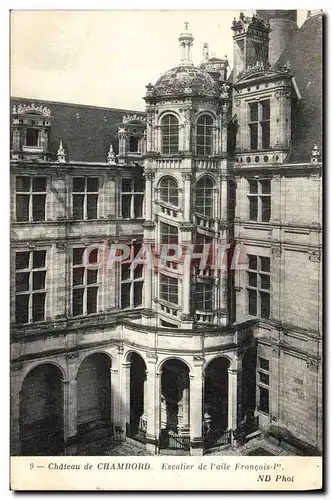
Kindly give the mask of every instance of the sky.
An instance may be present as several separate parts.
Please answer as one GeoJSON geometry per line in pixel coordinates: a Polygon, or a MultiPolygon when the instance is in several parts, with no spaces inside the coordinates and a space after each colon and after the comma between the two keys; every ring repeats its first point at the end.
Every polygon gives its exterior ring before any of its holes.
{"type": "MultiPolygon", "coordinates": [[[[208,41],[210,54],[222,57],[226,54],[232,66],[233,53],[231,24],[234,17],[238,18],[240,10],[226,10],[82,10],[78,11],[70,10],[14,10],[11,14],[11,96],[138,110],[143,110],[145,104],[142,98],[145,93],[145,87],[150,81],[153,85],[160,75],[180,62],[179,35],[184,30],[184,22],[189,22],[189,31],[194,35],[193,62],[197,65],[202,59],[202,44],[208,41]]],[[[298,12],[298,25],[302,24],[306,16],[306,11],[302,10],[298,12]]],[[[256,11],[244,10],[245,15],[251,15],[256,11]]]]}

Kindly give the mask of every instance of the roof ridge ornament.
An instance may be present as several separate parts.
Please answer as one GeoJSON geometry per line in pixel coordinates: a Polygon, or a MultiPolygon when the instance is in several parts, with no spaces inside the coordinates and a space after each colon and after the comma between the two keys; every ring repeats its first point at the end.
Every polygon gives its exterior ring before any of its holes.
{"type": "Polygon", "coordinates": [[[60,141],[59,146],[57,153],[57,159],[59,163],[64,163],[66,162],[65,149],[64,149],[62,141],[60,141]]]}
{"type": "Polygon", "coordinates": [[[317,145],[315,144],[313,147],[311,159],[311,163],[314,164],[319,163],[321,161],[321,157],[319,149],[317,145]]]}
{"type": "Polygon", "coordinates": [[[186,65],[193,65],[191,52],[194,39],[193,35],[189,32],[188,33],[188,28],[189,22],[185,22],[184,24],[185,30],[180,35],[178,40],[180,43],[180,53],[181,63],[179,64],[186,65]]]}
{"type": "Polygon", "coordinates": [[[113,148],[112,144],[110,144],[110,148],[107,157],[107,163],[110,164],[115,163],[116,161],[116,155],[113,148]]]}

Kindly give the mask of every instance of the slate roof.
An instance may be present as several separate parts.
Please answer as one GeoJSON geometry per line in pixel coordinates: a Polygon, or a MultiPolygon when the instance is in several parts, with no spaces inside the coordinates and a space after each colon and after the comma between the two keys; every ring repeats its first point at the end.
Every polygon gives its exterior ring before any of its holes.
{"type": "Polygon", "coordinates": [[[292,152],[288,161],[297,163],[310,161],[312,148],[316,143],[322,154],[323,144],[323,130],[322,69],[322,42],[323,20],[322,15],[317,15],[307,19],[294,36],[291,42],[279,59],[278,63],[290,62],[292,74],[293,73],[302,98],[298,104],[294,118],[294,126],[292,132],[293,141],[292,152]]]}
{"type": "Polygon", "coordinates": [[[59,145],[61,139],[69,161],[103,162],[107,162],[107,155],[111,141],[115,151],[118,152],[118,141],[117,137],[118,123],[122,121],[123,116],[129,114],[134,114],[145,115],[140,111],[99,107],[33,99],[12,97],[11,100],[11,109],[14,104],[30,104],[34,103],[40,105],[50,108],[53,118],[49,149],[53,154],[51,159],[56,159],[56,155],[59,145]]]}

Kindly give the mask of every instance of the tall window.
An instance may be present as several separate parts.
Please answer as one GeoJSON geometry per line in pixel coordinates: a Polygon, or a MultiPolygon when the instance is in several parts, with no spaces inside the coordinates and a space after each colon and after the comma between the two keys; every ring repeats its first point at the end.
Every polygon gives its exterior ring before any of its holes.
{"type": "Polygon", "coordinates": [[[161,153],[167,155],[174,154],[178,153],[179,147],[179,136],[178,119],[174,115],[168,114],[162,117],[160,131],[161,129],[161,153]]]}
{"type": "Polygon", "coordinates": [[[45,320],[46,275],[46,250],[35,250],[35,251],[16,252],[16,303],[15,314],[17,323],[26,323],[45,320]]]}
{"type": "Polygon", "coordinates": [[[37,147],[39,144],[39,130],[35,128],[27,128],[26,130],[25,141],[25,145],[29,147],[37,147]]]}
{"type": "Polygon", "coordinates": [[[160,182],[159,191],[160,189],[160,200],[172,205],[177,206],[178,206],[178,186],[177,182],[174,178],[170,177],[163,177],[160,182]]]}
{"type": "Polygon", "coordinates": [[[98,207],[99,185],[99,179],[94,177],[73,177],[73,219],[97,219],[98,215],[98,207]]]}
{"type": "Polygon", "coordinates": [[[259,357],[258,359],[257,378],[257,382],[259,394],[259,410],[264,413],[269,414],[269,385],[270,379],[269,364],[269,360],[259,357]]]}
{"type": "Polygon", "coordinates": [[[208,115],[201,115],[197,121],[196,132],[196,154],[204,156],[205,155],[212,155],[213,135],[213,122],[212,118],[208,115]]]}
{"type": "Polygon", "coordinates": [[[142,305],[142,294],[144,277],[143,276],[143,265],[141,264],[134,265],[134,259],[140,250],[141,245],[131,245],[131,256],[128,262],[121,262],[121,308],[134,308],[142,305]]]}
{"type": "Polygon", "coordinates": [[[271,217],[271,181],[266,179],[264,180],[257,180],[251,179],[249,182],[249,193],[248,197],[249,203],[249,220],[254,221],[269,222],[271,217]]]}
{"type": "Polygon", "coordinates": [[[143,218],[143,203],[144,193],[145,189],[143,180],[139,178],[132,179],[128,178],[123,178],[122,181],[121,202],[122,216],[124,218],[143,218]]]}
{"type": "Polygon", "coordinates": [[[266,149],[270,148],[270,100],[263,100],[265,101],[250,103],[249,106],[249,118],[250,140],[250,146],[251,150],[266,149]]]}
{"type": "Polygon", "coordinates": [[[212,180],[208,177],[205,176],[197,181],[196,188],[196,212],[204,215],[209,217],[213,217],[213,184],[212,180]]]}
{"type": "Polygon", "coordinates": [[[249,267],[247,274],[247,284],[249,315],[267,319],[270,317],[270,258],[253,255],[248,255],[249,267]]]}
{"type": "Polygon", "coordinates": [[[73,316],[86,315],[92,314],[97,312],[98,286],[98,249],[93,249],[89,255],[88,262],[84,262],[83,258],[85,247],[78,248],[73,248],[72,275],[72,308],[73,316]]]}
{"type": "Polygon", "coordinates": [[[45,221],[46,190],[46,177],[39,177],[17,176],[16,179],[16,221],[45,221]]]}
{"type": "Polygon", "coordinates": [[[176,305],[178,304],[178,279],[167,276],[160,274],[160,297],[161,299],[176,305]]]}
{"type": "Polygon", "coordinates": [[[176,244],[178,243],[178,227],[174,226],[161,222],[160,225],[160,243],[165,245],[176,244]]]}
{"type": "Polygon", "coordinates": [[[203,311],[212,311],[213,307],[212,303],[213,289],[213,284],[209,282],[207,283],[197,283],[196,286],[196,291],[195,295],[196,299],[196,310],[203,311]]]}

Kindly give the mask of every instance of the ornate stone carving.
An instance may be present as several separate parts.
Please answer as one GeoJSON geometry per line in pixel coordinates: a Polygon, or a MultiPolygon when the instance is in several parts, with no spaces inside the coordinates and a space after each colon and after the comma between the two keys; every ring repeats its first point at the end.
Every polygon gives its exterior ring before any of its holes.
{"type": "Polygon", "coordinates": [[[13,113],[23,114],[34,111],[42,114],[46,117],[50,117],[51,116],[51,112],[49,108],[41,106],[35,105],[33,102],[31,105],[20,104],[16,112],[16,107],[17,106],[13,107],[13,113]],[[15,107],[15,112],[14,110],[15,107]]]}
{"type": "Polygon", "coordinates": [[[276,173],[275,172],[272,176],[273,181],[278,182],[280,182],[281,178],[281,175],[276,173]]]}
{"type": "Polygon", "coordinates": [[[272,348],[272,356],[277,358],[281,357],[280,356],[281,349],[280,346],[276,345],[273,345],[272,348]]]}
{"type": "Polygon", "coordinates": [[[313,171],[310,175],[311,180],[316,181],[318,181],[320,177],[320,176],[319,172],[315,171],[313,171]]]}
{"type": "Polygon", "coordinates": [[[56,242],[56,248],[58,252],[65,252],[67,249],[68,248],[67,243],[63,242],[58,242],[60,241],[56,242]]]}
{"type": "Polygon", "coordinates": [[[312,251],[310,252],[309,253],[309,260],[312,262],[319,263],[321,259],[320,258],[320,252],[318,251],[312,251]]]}
{"type": "Polygon", "coordinates": [[[311,371],[315,372],[318,371],[318,365],[319,367],[318,359],[314,358],[308,358],[307,361],[307,368],[311,371]]]}
{"type": "Polygon", "coordinates": [[[121,355],[123,354],[124,349],[123,345],[118,345],[117,348],[118,353],[121,355]]]}
{"type": "Polygon", "coordinates": [[[182,173],[182,177],[183,181],[191,181],[192,177],[192,174],[190,173],[182,173]]]}
{"type": "Polygon", "coordinates": [[[312,152],[311,161],[311,163],[315,164],[321,161],[321,157],[319,149],[317,145],[314,145],[312,152]]]}
{"type": "Polygon", "coordinates": [[[123,124],[126,124],[133,121],[138,121],[145,124],[146,122],[146,117],[142,115],[134,114],[130,115],[125,115],[122,120],[123,124]]]}
{"type": "Polygon", "coordinates": [[[110,144],[110,148],[108,152],[107,159],[107,163],[110,164],[115,163],[116,161],[116,156],[114,151],[113,148],[112,144],[110,144]]]}
{"type": "Polygon", "coordinates": [[[153,172],[145,172],[144,176],[145,175],[146,180],[153,181],[155,177],[155,173],[153,172]]]}
{"type": "Polygon", "coordinates": [[[282,252],[281,246],[277,245],[275,245],[271,247],[271,251],[273,256],[276,257],[280,257],[282,252]]]}
{"type": "Polygon", "coordinates": [[[64,149],[62,141],[60,141],[59,146],[57,153],[57,159],[59,163],[64,163],[66,162],[65,149],[64,149]]]}

